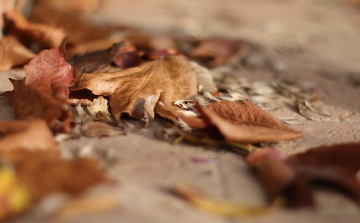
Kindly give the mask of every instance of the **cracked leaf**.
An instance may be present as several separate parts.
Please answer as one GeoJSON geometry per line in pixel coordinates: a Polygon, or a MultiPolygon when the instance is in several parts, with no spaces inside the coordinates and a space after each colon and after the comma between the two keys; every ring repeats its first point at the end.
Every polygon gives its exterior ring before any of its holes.
{"type": "Polygon", "coordinates": [[[162,58],[154,61],[145,63],[137,67],[126,69],[120,72],[95,74],[89,73],[84,74],[80,81],[79,88],[83,88],[91,90],[93,94],[99,95],[108,96],[112,114],[115,120],[119,118],[121,114],[125,113],[134,118],[140,119],[144,118],[149,109],[145,109],[147,99],[152,95],[154,95],[150,108],[154,108],[156,113],[164,117],[172,120],[176,120],[171,112],[180,109],[171,105],[172,102],[190,97],[192,95],[197,93],[196,84],[196,76],[187,61],[177,56],[171,56],[166,58],[162,58]]]}

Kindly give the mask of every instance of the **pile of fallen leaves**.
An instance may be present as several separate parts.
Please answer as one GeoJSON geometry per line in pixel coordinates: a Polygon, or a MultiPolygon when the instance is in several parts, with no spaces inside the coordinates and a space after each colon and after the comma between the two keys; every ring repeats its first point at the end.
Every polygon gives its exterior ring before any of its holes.
{"type": "MultiPolygon", "coordinates": [[[[124,135],[130,126],[125,120],[138,119],[148,129],[156,120],[163,125],[156,135],[174,143],[182,141],[218,147],[239,147],[247,156],[246,161],[256,172],[263,184],[271,203],[282,197],[286,200],[280,204],[292,207],[315,206],[311,184],[320,183],[338,188],[360,203],[360,186],[355,176],[360,167],[360,163],[353,160],[360,156],[358,144],[316,148],[302,154],[287,156],[274,149],[261,147],[261,143],[298,139],[302,134],[264,110],[269,108],[266,104],[259,102],[259,89],[271,89],[294,100],[301,113],[307,114],[309,119],[316,113],[321,116],[332,116],[318,106],[317,98],[290,87],[288,83],[270,86],[252,87],[223,72],[224,66],[246,66],[247,57],[255,48],[249,43],[239,40],[229,40],[217,38],[201,39],[186,36],[150,34],[126,28],[112,27],[95,27],[82,21],[72,14],[65,16],[40,1],[29,20],[16,10],[4,12],[4,36],[0,44],[0,70],[5,71],[11,68],[24,66],[25,76],[24,80],[11,80],[14,90],[3,94],[12,97],[13,105],[17,120],[9,122],[0,122],[0,152],[1,158],[0,177],[2,208],[0,219],[6,219],[26,212],[50,195],[56,193],[79,194],[89,187],[101,182],[109,182],[99,164],[99,157],[65,159],[55,140],[64,140],[81,136],[94,137],[124,135]]],[[[237,205],[212,201],[198,195],[183,187],[176,187],[174,192],[200,207],[229,216],[256,214],[269,209],[265,208],[242,208],[237,205]]]]}

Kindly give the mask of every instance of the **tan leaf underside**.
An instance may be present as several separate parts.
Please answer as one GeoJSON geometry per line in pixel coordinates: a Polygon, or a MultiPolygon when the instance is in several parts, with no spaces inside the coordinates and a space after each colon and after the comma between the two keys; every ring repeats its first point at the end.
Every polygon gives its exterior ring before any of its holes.
{"type": "Polygon", "coordinates": [[[157,113],[166,118],[175,119],[169,111],[177,109],[171,105],[171,102],[182,99],[186,99],[192,95],[197,93],[196,84],[196,77],[193,70],[185,60],[177,56],[173,56],[166,58],[162,58],[151,62],[145,63],[137,67],[127,69],[120,72],[95,74],[89,73],[83,75],[78,88],[85,88],[91,90],[93,94],[108,96],[110,97],[110,105],[114,118],[117,119],[122,113],[126,113],[135,118],[143,118],[145,110],[144,108],[146,99],[150,96],[154,98],[151,105],[157,113]]]}

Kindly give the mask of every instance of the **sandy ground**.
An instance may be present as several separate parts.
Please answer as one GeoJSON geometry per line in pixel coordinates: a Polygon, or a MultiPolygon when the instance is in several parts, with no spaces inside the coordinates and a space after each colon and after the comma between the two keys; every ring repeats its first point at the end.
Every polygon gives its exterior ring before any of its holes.
{"type": "MultiPolygon", "coordinates": [[[[335,0],[180,0],[173,1],[159,0],[107,0],[90,18],[92,22],[132,26],[154,32],[176,31],[198,36],[215,36],[245,39],[264,47],[254,58],[266,58],[281,67],[281,72],[274,73],[264,69],[246,70],[242,68],[233,71],[232,75],[238,78],[246,78],[251,81],[288,79],[313,83],[315,91],[332,117],[315,121],[305,119],[292,107],[286,104],[269,113],[283,119],[294,119],[299,121],[291,124],[293,128],[304,132],[304,136],[297,141],[280,143],[273,146],[290,154],[306,150],[311,147],[328,144],[360,141],[360,87],[351,85],[350,78],[360,78],[360,10],[335,0]]],[[[118,186],[97,188],[88,193],[110,193],[119,200],[121,207],[113,211],[71,219],[67,222],[167,222],[262,222],[360,222],[360,213],[356,205],[347,199],[330,191],[317,191],[316,196],[320,207],[314,210],[293,210],[277,209],[269,213],[255,217],[235,219],[225,219],[197,209],[167,192],[169,188],[179,182],[186,182],[209,197],[230,200],[241,204],[259,206],[265,204],[264,194],[259,183],[249,170],[241,156],[226,152],[215,152],[206,148],[186,144],[172,145],[167,142],[157,140],[153,135],[158,123],[153,128],[136,131],[124,136],[96,139],[82,138],[61,143],[63,149],[88,147],[112,150],[119,161],[110,170],[109,174],[119,182],[118,186]],[[216,163],[192,163],[190,157],[210,157],[219,159],[216,163]]],[[[0,97],[0,120],[12,120],[14,116],[9,98],[0,97]]],[[[8,90],[7,76],[21,77],[21,72],[14,70],[0,75],[1,91],[8,90]]],[[[49,222],[47,219],[39,222],[49,222]]]]}

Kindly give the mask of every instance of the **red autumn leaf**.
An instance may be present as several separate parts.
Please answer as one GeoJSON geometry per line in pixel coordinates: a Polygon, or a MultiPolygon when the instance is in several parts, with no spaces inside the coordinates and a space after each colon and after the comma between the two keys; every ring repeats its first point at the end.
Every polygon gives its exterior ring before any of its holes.
{"type": "Polygon", "coordinates": [[[27,45],[33,42],[37,43],[46,48],[54,48],[59,46],[62,42],[66,35],[65,31],[63,29],[49,26],[41,24],[32,23],[28,22],[22,14],[15,10],[12,10],[5,13],[4,16],[5,20],[5,24],[7,24],[7,34],[15,36],[25,45],[27,45]]]}
{"type": "Polygon", "coordinates": [[[36,55],[29,50],[16,40],[16,38],[12,36],[6,36],[1,40],[0,45],[0,71],[2,71],[10,69],[10,68],[25,64],[35,57],[36,55]]]}
{"type": "Polygon", "coordinates": [[[24,67],[26,75],[25,84],[33,87],[41,91],[46,94],[50,95],[54,98],[58,100],[66,100],[69,95],[69,87],[73,85],[76,77],[76,69],[67,62],[66,58],[65,45],[67,41],[66,39],[58,49],[43,50],[33,59],[24,67]]]}
{"type": "Polygon", "coordinates": [[[64,42],[59,49],[44,50],[37,55],[25,68],[26,76],[24,80],[18,81],[12,80],[14,87],[13,96],[13,107],[18,118],[25,119],[31,116],[44,119],[52,129],[64,132],[68,132],[70,130],[71,114],[66,101],[69,95],[69,91],[68,87],[73,84],[76,76],[76,70],[67,63],[64,49],[65,41],[64,42]]]}
{"type": "Polygon", "coordinates": [[[302,133],[295,131],[276,118],[249,102],[238,103],[226,101],[212,103],[208,108],[200,106],[198,109],[202,116],[201,119],[180,115],[178,116],[191,127],[195,129],[203,129],[215,127],[223,138],[227,141],[234,142],[243,143],[274,142],[284,140],[293,140],[302,136],[302,133]]]}
{"type": "Polygon", "coordinates": [[[10,153],[16,151],[33,151],[58,150],[57,145],[53,137],[53,135],[44,121],[40,119],[28,119],[30,120],[12,121],[0,121],[0,154],[10,153]]]}
{"type": "Polygon", "coordinates": [[[264,186],[270,200],[273,200],[280,195],[284,195],[287,199],[288,206],[293,207],[303,207],[316,205],[313,193],[313,186],[318,184],[332,188],[342,192],[360,204],[360,182],[356,179],[356,175],[360,168],[360,164],[358,161],[360,158],[360,144],[340,144],[331,146],[324,146],[310,149],[303,153],[296,154],[288,157],[273,149],[260,149],[251,154],[247,158],[247,163],[255,169],[264,186]]]}

